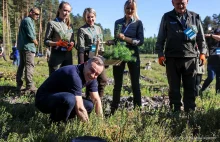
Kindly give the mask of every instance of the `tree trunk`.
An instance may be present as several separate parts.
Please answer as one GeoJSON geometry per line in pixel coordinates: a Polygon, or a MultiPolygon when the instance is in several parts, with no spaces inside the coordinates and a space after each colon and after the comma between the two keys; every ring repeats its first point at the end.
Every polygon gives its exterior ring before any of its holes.
{"type": "Polygon", "coordinates": [[[8,13],[8,3],[6,0],[5,4],[6,16],[6,38],[7,36],[6,43],[7,43],[6,46],[6,50],[9,56],[10,46],[10,25],[8,13]]]}
{"type": "Polygon", "coordinates": [[[2,34],[3,38],[2,41],[3,39],[2,43],[3,41],[3,46],[5,46],[5,2],[6,1],[2,0],[2,16],[3,14],[2,24],[3,28],[2,26],[3,36],[2,34]]]}
{"type": "MultiPolygon", "coordinates": [[[[39,42],[38,47],[38,53],[43,53],[42,48],[42,41],[41,37],[42,31],[42,14],[41,14],[40,14],[39,27],[38,41],[39,40],[38,44],[39,42]]],[[[42,13],[42,7],[41,5],[40,12],[40,13],[42,13]]]]}

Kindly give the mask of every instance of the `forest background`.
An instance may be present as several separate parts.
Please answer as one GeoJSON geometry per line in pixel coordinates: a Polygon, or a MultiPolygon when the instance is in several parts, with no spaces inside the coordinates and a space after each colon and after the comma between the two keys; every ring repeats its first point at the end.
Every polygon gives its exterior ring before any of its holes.
{"type": "MultiPolygon", "coordinates": [[[[13,41],[16,41],[19,28],[21,20],[26,16],[27,16],[30,8],[34,6],[38,7],[40,9],[41,13],[38,21],[35,22],[36,27],[37,37],[39,44],[37,48],[37,52],[40,53],[44,54],[44,46],[43,42],[46,29],[47,22],[54,19],[59,5],[59,0],[5,0],[1,0],[0,3],[1,10],[0,17],[0,37],[3,41],[3,45],[5,46],[6,50],[6,54],[10,54],[13,41]]],[[[205,33],[211,32],[213,31],[208,31],[208,27],[209,25],[214,29],[215,29],[219,26],[220,20],[220,14],[216,13],[213,13],[213,15],[208,15],[203,19],[202,20],[201,18],[205,33]]],[[[140,53],[154,54],[155,52],[156,35],[152,35],[152,36],[144,39],[144,43],[140,48],[140,53]]],[[[74,15],[71,12],[71,16],[72,26],[74,30],[75,38],[76,38],[77,31],[80,26],[84,25],[83,17],[79,14],[74,15]]],[[[113,38],[111,35],[112,35],[111,31],[109,28],[105,28],[100,24],[102,23],[95,23],[98,25],[102,28],[103,32],[104,39],[105,41],[113,38]]]]}

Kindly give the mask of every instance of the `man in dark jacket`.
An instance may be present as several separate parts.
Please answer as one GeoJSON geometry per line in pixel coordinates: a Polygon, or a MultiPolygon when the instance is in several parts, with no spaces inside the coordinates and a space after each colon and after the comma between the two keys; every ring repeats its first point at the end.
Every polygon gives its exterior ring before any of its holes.
{"type": "Polygon", "coordinates": [[[180,111],[182,105],[181,100],[180,88],[181,84],[181,79],[184,91],[183,97],[184,109],[187,113],[190,110],[195,110],[196,105],[195,104],[195,84],[196,66],[197,62],[196,58],[199,57],[201,61],[201,65],[205,63],[205,58],[206,48],[204,34],[199,15],[186,9],[189,0],[171,0],[174,7],[172,11],[165,13],[162,18],[158,35],[156,46],[156,51],[158,54],[159,60],[159,64],[163,66],[166,64],[166,70],[169,86],[169,92],[170,106],[172,110],[176,111],[180,111]],[[197,42],[199,52],[200,50],[200,54],[199,56],[197,50],[195,47],[197,42]]]}

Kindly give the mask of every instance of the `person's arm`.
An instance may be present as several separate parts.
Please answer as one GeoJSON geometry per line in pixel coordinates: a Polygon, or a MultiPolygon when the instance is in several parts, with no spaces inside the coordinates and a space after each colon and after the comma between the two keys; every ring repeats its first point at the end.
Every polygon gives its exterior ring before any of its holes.
{"type": "Polygon", "coordinates": [[[132,44],[136,46],[141,46],[144,42],[144,38],[143,25],[141,21],[140,20],[136,22],[138,22],[138,23],[137,27],[136,32],[137,37],[135,38],[131,38],[126,36],[122,33],[119,33],[117,36],[118,38],[128,43],[132,44]]]}
{"type": "Polygon", "coordinates": [[[52,26],[51,22],[48,22],[46,31],[44,40],[44,44],[48,47],[53,47],[57,45],[56,42],[51,40],[54,30],[53,32],[53,24],[52,26]]]}
{"type": "Polygon", "coordinates": [[[79,62],[80,64],[84,63],[84,58],[85,44],[85,37],[84,33],[81,28],[79,30],[78,28],[77,38],[77,42],[79,57],[79,62]]]}
{"type": "MultiPolygon", "coordinates": [[[[67,48],[67,51],[71,51],[74,46],[75,46],[74,33],[73,31],[71,35],[69,42],[70,41],[67,48]]],[[[72,26],[71,29],[73,30],[72,26]]]]}
{"type": "Polygon", "coordinates": [[[165,14],[162,18],[160,25],[158,34],[157,39],[155,50],[158,55],[158,57],[164,57],[164,46],[167,36],[166,26],[165,21],[165,14]]]}
{"type": "Polygon", "coordinates": [[[205,34],[205,37],[209,37],[214,39],[218,41],[220,41],[220,35],[212,34],[205,34]]]}
{"type": "Polygon", "coordinates": [[[95,107],[95,111],[97,115],[103,117],[103,114],[102,103],[99,95],[98,92],[90,92],[90,97],[95,107]]]}
{"type": "Polygon", "coordinates": [[[206,42],[204,33],[201,21],[199,15],[197,15],[196,19],[197,17],[197,26],[198,32],[196,38],[196,43],[197,43],[200,54],[204,54],[205,55],[207,53],[206,42]]]}
{"type": "Polygon", "coordinates": [[[30,20],[25,20],[25,22],[24,22],[26,29],[25,27],[26,34],[32,42],[36,45],[38,45],[37,39],[36,38],[36,34],[33,24],[30,20]]]}
{"type": "Polygon", "coordinates": [[[75,109],[77,116],[84,122],[90,121],[89,120],[89,119],[87,111],[84,106],[83,103],[83,101],[82,96],[75,96],[76,100],[76,104],[75,109]]]}

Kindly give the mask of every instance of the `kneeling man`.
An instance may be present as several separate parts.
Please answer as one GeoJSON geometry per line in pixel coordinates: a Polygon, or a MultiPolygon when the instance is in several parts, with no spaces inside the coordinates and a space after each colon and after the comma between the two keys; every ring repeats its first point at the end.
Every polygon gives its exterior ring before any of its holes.
{"type": "Polygon", "coordinates": [[[35,100],[35,105],[41,112],[51,114],[50,117],[54,122],[64,121],[65,123],[69,119],[77,115],[81,120],[85,122],[89,120],[88,115],[93,109],[94,104],[95,106],[95,110],[96,114],[102,116],[103,114],[101,100],[98,93],[98,84],[96,78],[102,73],[104,66],[102,59],[98,57],[93,57],[83,64],[77,65],[73,65],[65,66],[59,69],[50,75],[40,87],[37,92],[35,100]],[[86,98],[91,98],[87,99],[82,98],[82,89],[85,85],[90,93],[86,98]]]}

